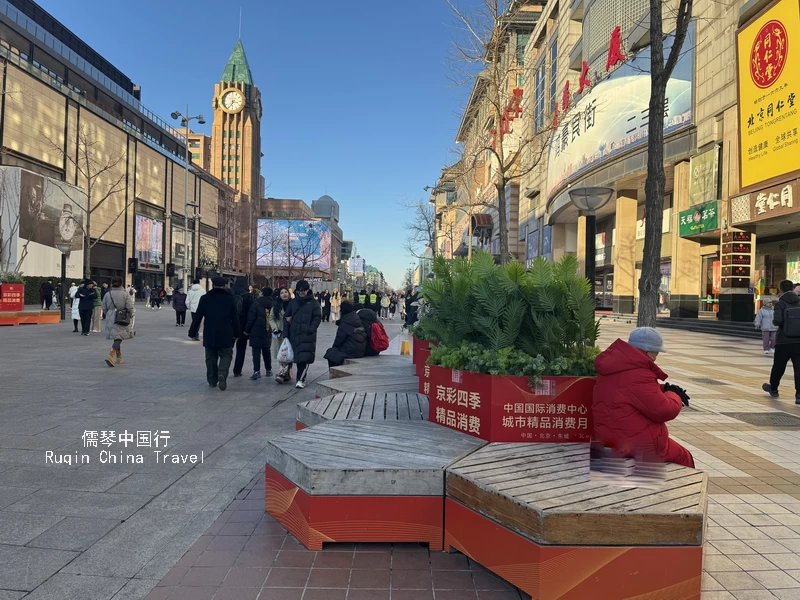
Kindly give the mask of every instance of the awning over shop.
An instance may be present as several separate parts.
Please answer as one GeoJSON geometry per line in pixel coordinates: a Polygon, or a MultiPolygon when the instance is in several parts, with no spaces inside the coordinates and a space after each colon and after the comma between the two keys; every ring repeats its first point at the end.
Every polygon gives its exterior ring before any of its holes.
{"type": "Polygon", "coordinates": [[[471,216],[473,233],[476,236],[482,237],[485,235],[491,235],[493,227],[493,223],[491,215],[482,213],[471,216]]]}

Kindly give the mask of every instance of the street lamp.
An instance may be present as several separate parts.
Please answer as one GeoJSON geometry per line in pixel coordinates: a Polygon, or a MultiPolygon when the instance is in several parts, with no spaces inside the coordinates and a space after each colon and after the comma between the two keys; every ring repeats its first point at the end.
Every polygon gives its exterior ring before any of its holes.
{"type": "Polygon", "coordinates": [[[615,191],[609,187],[581,187],[569,189],[569,195],[571,200],[578,209],[586,212],[585,241],[585,275],[590,283],[590,295],[593,302],[595,299],[595,272],[596,250],[595,244],[596,226],[595,212],[607,204],[615,191]]]}
{"type": "Polygon", "coordinates": [[[71,242],[62,242],[64,241],[55,243],[56,248],[61,252],[61,289],[60,298],[58,299],[60,308],[60,319],[61,321],[65,320],[65,309],[64,292],[66,288],[65,284],[66,282],[66,263],[71,251],[72,246],[71,242]]]}
{"type": "Polygon", "coordinates": [[[190,132],[189,125],[192,120],[197,120],[199,125],[206,124],[203,115],[189,116],[189,108],[187,103],[186,113],[182,114],[177,111],[171,113],[171,117],[176,120],[181,119],[181,126],[186,127],[185,140],[185,179],[184,202],[184,253],[185,255],[183,269],[184,290],[188,293],[189,285],[189,271],[190,267],[187,265],[188,255],[188,209],[190,205],[194,207],[197,206],[189,203],[188,194],[189,172],[189,136],[190,132]]]}

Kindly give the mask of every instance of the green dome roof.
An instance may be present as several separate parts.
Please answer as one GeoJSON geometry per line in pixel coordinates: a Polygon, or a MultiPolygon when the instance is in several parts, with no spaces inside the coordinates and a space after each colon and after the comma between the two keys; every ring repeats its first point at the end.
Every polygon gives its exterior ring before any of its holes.
{"type": "Polygon", "coordinates": [[[243,47],[241,40],[238,40],[222,73],[221,82],[242,82],[246,84],[253,85],[253,80],[252,75],[243,47]]]}

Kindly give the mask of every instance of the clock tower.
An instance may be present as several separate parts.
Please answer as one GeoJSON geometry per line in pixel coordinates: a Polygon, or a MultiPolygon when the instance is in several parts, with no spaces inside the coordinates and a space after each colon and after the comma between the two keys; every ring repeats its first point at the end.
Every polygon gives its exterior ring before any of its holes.
{"type": "Polygon", "coordinates": [[[211,173],[257,204],[261,199],[260,171],[261,149],[260,127],[262,114],[261,95],[254,83],[241,41],[238,40],[224,69],[219,83],[215,84],[213,104],[214,114],[212,133],[211,173]]]}

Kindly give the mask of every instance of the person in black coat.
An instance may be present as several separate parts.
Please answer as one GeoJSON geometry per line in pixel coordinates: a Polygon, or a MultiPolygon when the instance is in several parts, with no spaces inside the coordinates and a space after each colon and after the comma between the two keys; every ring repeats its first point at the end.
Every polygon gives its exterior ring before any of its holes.
{"type": "Polygon", "coordinates": [[[221,277],[212,277],[213,289],[201,298],[196,312],[194,312],[191,326],[188,332],[190,338],[196,338],[198,333],[201,322],[205,319],[203,344],[205,349],[207,380],[210,387],[218,387],[224,391],[227,385],[227,378],[233,355],[233,347],[235,340],[241,337],[241,327],[234,297],[225,290],[226,281],[221,277]]]}
{"type": "Polygon", "coordinates": [[[346,302],[341,305],[342,316],[338,324],[338,330],[332,347],[326,352],[325,357],[328,361],[329,367],[342,365],[347,358],[363,358],[367,345],[367,339],[366,332],[357,313],[351,303],[346,302]]]}
{"type": "Polygon", "coordinates": [[[81,335],[85,336],[89,335],[91,320],[94,309],[94,302],[98,292],[94,288],[94,283],[90,280],[85,280],[82,285],[78,290],[77,295],[79,302],[78,308],[81,322],[82,331],[81,335]]]}
{"type": "Polygon", "coordinates": [[[253,374],[250,379],[257,380],[261,378],[261,357],[263,356],[266,377],[271,377],[271,353],[272,331],[269,321],[269,317],[274,303],[272,295],[272,289],[265,287],[262,291],[262,296],[251,302],[247,320],[244,330],[252,349],[253,369],[253,374]]]}
{"type": "Polygon", "coordinates": [[[380,352],[373,350],[371,343],[371,337],[372,325],[377,322],[378,318],[376,313],[371,308],[363,308],[358,311],[358,315],[365,330],[367,343],[364,356],[378,356],[380,352]]]}
{"type": "Polygon", "coordinates": [[[326,322],[330,322],[331,308],[331,297],[330,293],[326,290],[320,297],[321,298],[320,303],[321,304],[323,320],[326,322]]]}
{"type": "MultiPolygon", "coordinates": [[[[239,318],[241,330],[245,331],[250,311],[255,299],[252,293],[250,293],[246,279],[243,277],[236,280],[232,290],[233,294],[238,295],[241,300],[236,304],[240,305],[239,312],[239,318]]],[[[233,377],[241,377],[246,355],[248,341],[246,336],[241,336],[236,343],[236,350],[235,359],[233,365],[233,377]]]]}
{"type": "Polygon", "coordinates": [[[52,298],[54,289],[52,284],[49,279],[42,284],[40,297],[41,296],[45,306],[46,310],[50,310],[52,302],[52,298]]]}
{"type": "Polygon", "coordinates": [[[305,388],[308,368],[315,360],[317,332],[322,320],[321,307],[310,292],[310,284],[304,280],[300,280],[297,284],[295,290],[295,297],[290,303],[286,313],[285,320],[289,325],[289,339],[294,352],[294,359],[297,369],[297,380],[296,387],[300,389],[305,388]]]}

